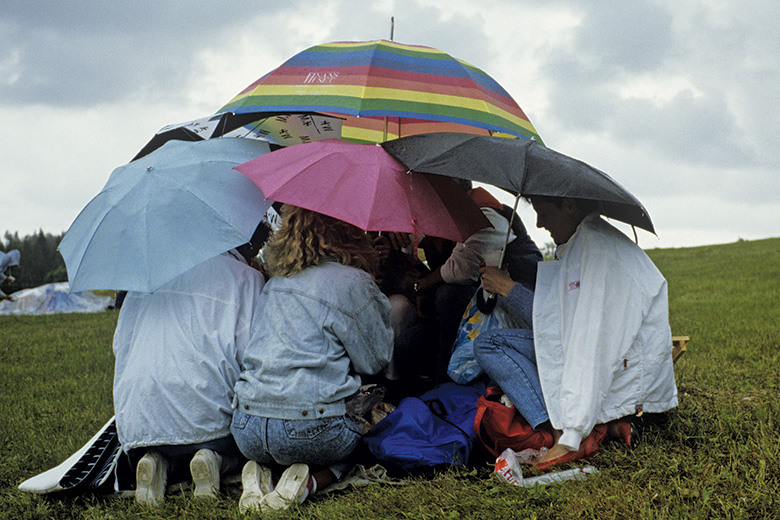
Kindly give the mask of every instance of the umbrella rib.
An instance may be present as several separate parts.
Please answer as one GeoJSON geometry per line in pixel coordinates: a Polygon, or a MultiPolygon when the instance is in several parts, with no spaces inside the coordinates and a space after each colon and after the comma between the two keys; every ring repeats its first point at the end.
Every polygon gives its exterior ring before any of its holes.
{"type": "Polygon", "coordinates": [[[408,171],[401,174],[402,178],[403,186],[406,197],[404,201],[407,206],[408,213],[411,218],[412,232],[416,237],[417,233],[417,225],[416,227],[417,216],[414,212],[411,202],[413,200],[414,188],[412,181],[412,176],[416,174],[412,171],[408,171]]]}
{"type": "Polygon", "coordinates": [[[130,163],[114,170],[104,188],[81,212],[69,229],[59,248],[65,259],[72,287],[78,290],[97,289],[121,289],[150,292],[189,268],[245,242],[262,217],[267,206],[260,191],[246,177],[230,169],[251,157],[268,152],[268,148],[245,140],[231,139],[215,139],[194,143],[173,142],[166,145],[147,161],[130,163]],[[118,247],[125,248],[118,258],[116,252],[118,247]]]}
{"type": "MultiPolygon", "coordinates": [[[[89,247],[95,239],[95,232],[105,220],[108,215],[104,214],[96,225],[92,227],[92,231],[86,245],[81,249],[79,261],[78,265],[75,270],[73,278],[71,278],[69,272],[69,279],[71,286],[71,293],[72,291],[72,285],[78,281],[82,265],[84,259],[84,255],[89,248],[89,247]]],[[[78,221],[80,216],[84,215],[87,208],[94,202],[94,198],[79,214],[74,222],[74,224],[78,221]]],[[[71,229],[74,227],[71,224],[71,229]]]]}

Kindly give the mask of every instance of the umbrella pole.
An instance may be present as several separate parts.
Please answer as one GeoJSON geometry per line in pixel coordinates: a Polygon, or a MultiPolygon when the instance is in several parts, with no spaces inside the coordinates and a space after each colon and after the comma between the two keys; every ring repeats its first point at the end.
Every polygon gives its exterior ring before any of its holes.
{"type": "MultiPolygon", "coordinates": [[[[480,285],[480,287],[477,292],[477,306],[480,311],[487,314],[493,311],[497,302],[496,294],[486,292],[480,285]],[[484,298],[482,293],[488,294],[487,299],[484,298]]],[[[503,247],[501,251],[498,266],[499,269],[503,269],[506,252],[508,246],[509,238],[511,234],[514,219],[519,201],[520,195],[518,194],[515,199],[511,216],[510,216],[508,228],[503,247]]]]}
{"type": "Polygon", "coordinates": [[[513,207],[512,213],[509,220],[509,225],[505,239],[503,247],[501,251],[498,268],[502,269],[503,268],[506,252],[508,246],[509,238],[511,233],[516,212],[519,201],[520,195],[518,194],[515,199],[513,207]]]}

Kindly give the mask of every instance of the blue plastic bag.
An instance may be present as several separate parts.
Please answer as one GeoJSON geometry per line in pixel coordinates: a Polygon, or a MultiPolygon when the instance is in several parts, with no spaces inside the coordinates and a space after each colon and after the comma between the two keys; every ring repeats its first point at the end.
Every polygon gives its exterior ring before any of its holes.
{"type": "Polygon", "coordinates": [[[465,386],[452,383],[445,383],[418,397],[410,397],[403,399],[395,410],[373,427],[362,439],[369,452],[381,463],[390,468],[410,472],[430,470],[436,467],[453,464],[459,466],[467,464],[473,446],[477,439],[474,427],[477,399],[486,391],[486,385],[480,384],[465,386]]]}
{"type": "Polygon", "coordinates": [[[506,327],[498,308],[489,313],[485,314],[478,309],[476,295],[472,299],[469,307],[465,310],[457,336],[453,346],[453,350],[448,367],[448,375],[455,383],[466,384],[472,381],[484,372],[475,359],[473,343],[476,338],[481,332],[506,327]]]}

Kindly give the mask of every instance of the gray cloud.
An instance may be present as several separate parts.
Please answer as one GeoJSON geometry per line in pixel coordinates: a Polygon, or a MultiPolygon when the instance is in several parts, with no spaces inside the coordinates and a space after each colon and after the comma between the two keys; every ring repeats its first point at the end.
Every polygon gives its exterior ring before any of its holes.
{"type": "MultiPolygon", "coordinates": [[[[740,102],[738,82],[732,71],[743,68],[725,57],[737,48],[744,49],[747,28],[724,26],[725,17],[714,18],[711,12],[694,11],[685,23],[673,23],[672,12],[644,2],[636,3],[607,2],[607,9],[599,2],[599,9],[587,9],[570,42],[552,49],[542,69],[550,82],[550,115],[560,127],[595,135],[606,133],[618,142],[630,146],[638,145],[652,150],[660,157],[688,164],[730,167],[756,165],[761,154],[755,142],[750,139],[751,130],[745,126],[744,106],[753,104],[740,102]],[[683,77],[686,84],[668,99],[646,99],[624,96],[619,88],[627,83],[640,84],[653,76],[670,82],[683,77]],[[698,31],[706,35],[716,49],[703,45],[698,31]],[[694,19],[703,26],[692,33],[688,32],[694,19]]],[[[777,84],[777,73],[762,70],[762,74],[774,76],[768,81],[777,84]]]]}
{"type": "Polygon", "coordinates": [[[608,131],[627,144],[644,143],[676,160],[691,164],[729,167],[754,165],[755,157],[735,123],[734,114],[729,111],[721,91],[697,98],[689,91],[683,91],[662,106],[657,106],[650,102],[633,100],[629,102],[621,102],[611,121],[608,131]]]}
{"type": "Polygon", "coordinates": [[[645,2],[626,2],[618,0],[597,3],[594,7],[584,11],[582,22],[577,28],[570,50],[598,76],[614,81],[616,75],[630,74],[657,69],[665,60],[674,42],[671,27],[672,17],[666,10],[645,2]]]}
{"type": "Polygon", "coordinates": [[[156,3],[91,0],[79,2],[30,0],[0,4],[0,115],[15,124],[0,127],[0,166],[8,199],[22,202],[0,206],[0,220],[10,231],[63,230],[115,166],[129,159],[160,126],[203,116],[282,61],[309,46],[328,41],[386,39],[390,37],[390,16],[395,16],[395,41],[432,46],[484,69],[513,94],[551,147],[589,162],[609,173],[647,204],[662,237],[674,237],[676,245],[780,234],[776,219],[749,217],[752,206],[765,216],[780,210],[776,201],[780,188],[777,123],[780,108],[780,3],[767,0],[724,2],[641,0],[635,2],[555,0],[539,3],[510,0],[486,0],[478,5],[466,1],[388,0],[382,3],[353,0],[253,0],[162,0],[156,3]]]}
{"type": "Polygon", "coordinates": [[[36,103],[57,106],[74,106],[88,107],[141,95],[154,101],[157,92],[164,90],[183,90],[192,76],[192,58],[201,50],[230,37],[232,28],[261,14],[268,16],[283,5],[276,2],[263,2],[261,7],[252,3],[232,1],[218,2],[198,2],[172,1],[155,3],[153,8],[133,2],[80,2],[77,8],[69,2],[34,2],[5,2],[0,13],[0,38],[9,45],[3,53],[10,58],[0,57],[0,70],[13,81],[0,81],[0,99],[9,104],[36,103]]]}

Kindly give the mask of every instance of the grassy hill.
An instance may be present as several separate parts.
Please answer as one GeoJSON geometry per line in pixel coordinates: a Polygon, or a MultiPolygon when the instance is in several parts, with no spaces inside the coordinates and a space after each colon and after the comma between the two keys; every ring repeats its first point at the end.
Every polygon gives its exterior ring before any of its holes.
{"type": "MultiPolygon", "coordinates": [[[[616,445],[606,445],[592,463],[600,472],[586,481],[526,489],[509,487],[490,478],[490,466],[444,472],[431,479],[410,479],[405,486],[373,486],[319,497],[278,517],[335,519],[392,518],[500,519],[509,518],[777,518],[780,510],[780,405],[780,238],[703,247],[652,250],[648,252],[669,281],[672,333],[691,336],[687,352],[675,365],[681,406],[669,413],[666,425],[647,425],[640,446],[632,453],[616,445]]],[[[232,497],[203,505],[184,495],[169,499],[160,511],[142,511],[132,501],[103,498],[56,499],[26,494],[15,489],[22,480],[58,464],[80,447],[113,414],[111,399],[112,362],[111,341],[117,314],[110,311],[94,315],[0,316],[0,518],[242,518],[232,497]]]]}

